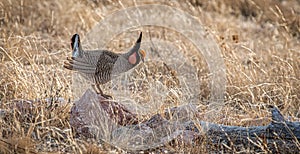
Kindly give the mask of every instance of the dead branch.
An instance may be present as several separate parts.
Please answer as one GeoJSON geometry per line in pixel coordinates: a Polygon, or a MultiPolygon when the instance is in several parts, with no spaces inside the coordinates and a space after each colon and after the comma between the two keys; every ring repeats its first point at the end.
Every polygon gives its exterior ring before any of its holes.
{"type": "MultiPolygon", "coordinates": [[[[203,121],[187,121],[175,122],[158,114],[146,121],[141,122],[137,124],[137,116],[124,107],[116,102],[109,102],[91,91],[89,89],[77,103],[76,101],[71,113],[71,124],[79,134],[89,137],[97,137],[101,139],[109,140],[114,143],[121,138],[125,141],[128,137],[127,146],[120,147],[129,150],[144,150],[154,148],[150,146],[138,146],[141,134],[145,138],[149,139],[149,145],[156,141],[162,146],[165,145],[174,140],[179,139],[186,143],[184,144],[195,145],[206,142],[208,151],[216,152],[220,151],[227,152],[260,152],[291,153],[295,153],[299,152],[300,144],[299,145],[300,135],[300,122],[294,122],[286,121],[277,108],[272,108],[272,122],[266,126],[260,126],[246,127],[222,125],[203,121]],[[103,129],[109,128],[106,132],[111,135],[109,137],[105,136],[105,132],[103,129]],[[100,126],[96,131],[89,126],[100,126]],[[127,132],[125,136],[121,132],[123,131],[127,132]],[[134,130],[131,135],[129,130],[134,130]],[[153,134],[160,134],[155,136],[153,138],[153,134]],[[138,144],[134,146],[130,144],[138,144]],[[150,142],[150,137],[153,142],[150,142]],[[104,127],[103,125],[110,125],[104,127]]],[[[172,116],[185,115],[187,114],[187,106],[182,106],[171,109],[166,115],[172,112],[172,116]]]]}

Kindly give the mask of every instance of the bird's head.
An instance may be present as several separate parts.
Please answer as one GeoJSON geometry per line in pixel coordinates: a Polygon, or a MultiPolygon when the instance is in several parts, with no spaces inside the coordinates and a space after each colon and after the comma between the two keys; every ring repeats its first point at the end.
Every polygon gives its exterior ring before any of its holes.
{"type": "Polygon", "coordinates": [[[141,32],[138,39],[137,40],[135,44],[128,53],[125,53],[125,57],[127,57],[130,64],[131,64],[135,66],[135,65],[139,64],[140,61],[144,62],[145,56],[146,56],[146,52],[142,49],[140,49],[142,37],[142,32],[141,32]]]}
{"type": "Polygon", "coordinates": [[[139,49],[139,50],[138,54],[139,52],[139,56],[142,61],[143,63],[146,56],[146,52],[142,49],[139,49]]]}

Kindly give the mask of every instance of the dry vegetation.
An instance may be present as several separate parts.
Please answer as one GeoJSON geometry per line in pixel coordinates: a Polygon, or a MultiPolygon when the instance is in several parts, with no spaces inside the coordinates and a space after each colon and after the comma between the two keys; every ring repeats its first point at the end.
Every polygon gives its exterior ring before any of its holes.
{"type": "MultiPolygon", "coordinates": [[[[85,34],[100,20],[110,13],[121,8],[136,5],[158,3],[154,0],[147,0],[126,2],[113,0],[105,2],[95,0],[81,1],[61,1],[57,0],[41,1],[25,0],[17,1],[9,0],[0,2],[0,149],[0,153],[21,152],[64,152],[103,153],[114,150],[104,144],[98,144],[87,139],[75,137],[69,123],[69,112],[72,105],[68,100],[72,99],[71,84],[71,72],[62,69],[62,61],[70,54],[69,45],[70,36],[74,33],[85,34]],[[17,110],[20,105],[28,105],[27,110],[17,110]],[[58,100],[63,97],[65,101],[58,100]]],[[[252,0],[208,1],[192,0],[188,2],[179,0],[170,2],[160,3],[179,8],[197,17],[212,33],[220,46],[226,65],[227,77],[225,107],[222,111],[224,116],[214,122],[225,124],[245,126],[260,125],[268,123],[269,112],[267,105],[277,105],[283,114],[293,120],[299,121],[300,113],[300,18],[300,0],[294,0],[289,1],[283,0],[252,0]]],[[[205,141],[200,149],[181,146],[166,146],[171,150],[186,150],[193,152],[205,151],[205,141]]],[[[201,80],[208,80],[207,70],[200,70],[201,80]]],[[[209,99],[209,93],[205,89],[201,92],[202,98],[209,99]]],[[[152,31],[159,39],[165,33],[156,33],[152,31]]],[[[165,36],[165,39],[172,38],[172,36],[165,36]]]]}

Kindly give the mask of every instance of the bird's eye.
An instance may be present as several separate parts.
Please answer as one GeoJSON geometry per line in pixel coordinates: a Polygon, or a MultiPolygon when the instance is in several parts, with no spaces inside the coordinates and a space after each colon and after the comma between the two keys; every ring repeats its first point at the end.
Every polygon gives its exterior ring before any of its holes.
{"type": "Polygon", "coordinates": [[[141,54],[143,58],[146,57],[146,52],[144,50],[140,50],[140,54],[141,54]]]}

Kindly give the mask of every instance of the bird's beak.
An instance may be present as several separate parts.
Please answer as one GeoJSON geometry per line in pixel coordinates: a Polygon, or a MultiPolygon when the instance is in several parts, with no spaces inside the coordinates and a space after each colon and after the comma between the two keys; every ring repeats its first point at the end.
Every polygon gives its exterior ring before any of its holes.
{"type": "Polygon", "coordinates": [[[140,49],[141,59],[143,63],[144,61],[144,60],[146,56],[146,52],[144,50],[140,49]]]}

